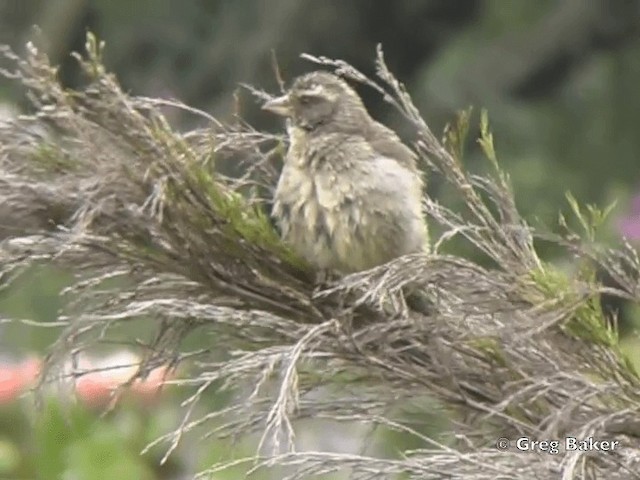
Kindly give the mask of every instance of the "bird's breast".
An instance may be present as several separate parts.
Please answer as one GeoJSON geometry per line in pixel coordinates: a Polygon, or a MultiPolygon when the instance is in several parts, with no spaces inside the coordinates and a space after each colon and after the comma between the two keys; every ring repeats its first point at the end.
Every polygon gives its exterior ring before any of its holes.
{"type": "Polygon", "coordinates": [[[284,239],[298,254],[317,267],[348,272],[363,270],[380,264],[405,253],[418,250],[423,239],[423,221],[420,209],[421,188],[419,178],[409,170],[387,158],[377,157],[366,147],[348,140],[344,143],[334,142],[317,145],[292,142],[275,194],[273,214],[279,225],[284,239]]]}
{"type": "Polygon", "coordinates": [[[327,201],[324,194],[318,190],[314,176],[307,168],[303,168],[298,164],[292,162],[285,165],[276,190],[273,213],[279,224],[284,240],[301,256],[311,263],[323,268],[331,268],[333,237],[336,222],[334,209],[340,201],[334,199],[332,208],[327,201]]]}

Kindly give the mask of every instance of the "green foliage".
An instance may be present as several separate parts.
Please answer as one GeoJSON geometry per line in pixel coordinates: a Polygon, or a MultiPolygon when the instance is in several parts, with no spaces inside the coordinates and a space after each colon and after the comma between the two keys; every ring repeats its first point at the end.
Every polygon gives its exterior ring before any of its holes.
{"type": "MultiPolygon", "coordinates": [[[[616,202],[611,203],[610,205],[603,209],[591,204],[586,205],[586,211],[580,207],[579,203],[570,192],[566,192],[565,196],[569,204],[574,215],[582,228],[587,240],[591,242],[596,242],[596,234],[605,224],[607,218],[616,206],[616,202]]],[[[562,228],[569,229],[566,218],[560,213],[559,223],[562,228]]]]}
{"type": "Polygon", "coordinates": [[[45,395],[43,404],[34,409],[31,400],[13,402],[0,406],[0,478],[18,478],[27,480],[74,479],[80,478],[110,480],[128,479],[157,480],[164,478],[157,469],[158,454],[139,455],[146,443],[156,438],[160,427],[158,420],[168,413],[175,422],[175,411],[166,409],[162,404],[155,405],[153,415],[144,412],[138,407],[124,403],[107,415],[101,415],[99,411],[89,409],[82,404],[45,395]]]}
{"type": "Polygon", "coordinates": [[[9,439],[2,437],[0,440],[0,478],[9,478],[17,472],[19,471],[20,463],[22,460],[22,454],[16,444],[9,439]]]}
{"type": "Polygon", "coordinates": [[[453,156],[458,162],[463,160],[465,153],[465,148],[469,132],[470,120],[473,111],[474,110],[470,107],[465,110],[457,111],[454,123],[448,123],[444,131],[444,144],[449,150],[453,156]]]}
{"type": "Polygon", "coordinates": [[[114,423],[100,418],[80,405],[66,407],[54,401],[48,401],[38,416],[34,432],[34,454],[38,461],[32,463],[37,478],[44,479],[58,478],[63,479],[87,478],[105,480],[112,480],[124,478],[134,478],[144,480],[150,480],[156,478],[146,459],[140,456],[136,450],[135,435],[132,439],[114,423]]]}
{"type": "Polygon", "coordinates": [[[43,141],[34,150],[31,158],[32,162],[31,166],[42,170],[44,175],[49,175],[69,171],[73,171],[77,166],[76,162],[55,146],[43,141]]]}
{"type": "MultiPolygon", "coordinates": [[[[566,305],[568,311],[574,310],[568,321],[559,325],[560,329],[567,334],[590,342],[612,348],[625,366],[630,363],[619,347],[618,333],[607,320],[602,309],[599,294],[591,290],[596,284],[596,268],[588,262],[582,262],[574,279],[554,265],[539,262],[538,267],[531,270],[529,275],[542,294],[542,299],[531,298],[531,302],[543,304],[549,301],[566,305]]],[[[588,204],[585,211],[580,207],[579,203],[571,194],[566,193],[568,202],[583,231],[583,236],[587,242],[595,243],[597,231],[605,225],[605,220],[615,206],[611,205],[603,210],[588,204]]],[[[509,188],[509,180],[500,168],[493,143],[493,136],[489,128],[488,114],[483,109],[480,121],[480,137],[478,141],[486,158],[490,161],[501,184],[505,189],[509,188]]],[[[559,223],[563,228],[568,229],[566,219],[561,214],[559,223]]]]}
{"type": "Polygon", "coordinates": [[[62,289],[71,283],[72,277],[70,273],[51,266],[36,265],[24,272],[18,281],[9,288],[0,292],[0,316],[17,319],[25,319],[28,323],[14,322],[8,323],[2,326],[3,349],[12,353],[37,352],[42,352],[58,337],[61,328],[48,326],[57,320],[57,316],[64,303],[60,295],[62,289]]]}
{"type": "Polygon", "coordinates": [[[103,41],[99,41],[92,32],[87,32],[85,46],[84,50],[87,56],[86,60],[79,54],[74,52],[72,54],[84,68],[84,72],[89,75],[90,78],[95,80],[104,75],[106,72],[104,65],[104,54],[106,43],[103,41]]]}
{"type": "Polygon", "coordinates": [[[493,135],[489,128],[489,122],[488,113],[486,109],[481,110],[480,125],[480,137],[478,141],[486,158],[489,160],[496,171],[500,171],[496,154],[493,142],[493,135]]]}

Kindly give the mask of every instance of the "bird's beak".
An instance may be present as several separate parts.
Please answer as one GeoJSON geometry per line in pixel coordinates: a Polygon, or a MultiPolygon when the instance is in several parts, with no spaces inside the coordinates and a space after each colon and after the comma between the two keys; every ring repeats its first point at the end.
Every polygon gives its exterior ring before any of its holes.
{"type": "Polygon", "coordinates": [[[281,116],[291,116],[292,112],[290,99],[288,95],[284,95],[279,97],[274,98],[266,102],[262,107],[263,110],[266,110],[281,116]]]}

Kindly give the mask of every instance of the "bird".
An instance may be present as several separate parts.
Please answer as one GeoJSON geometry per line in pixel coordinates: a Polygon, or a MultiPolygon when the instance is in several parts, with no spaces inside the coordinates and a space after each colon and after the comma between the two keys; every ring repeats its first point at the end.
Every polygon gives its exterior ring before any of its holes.
{"type": "Polygon", "coordinates": [[[395,132],[372,118],[355,90],[343,79],[328,71],[314,71],[296,78],[282,96],[272,98],[263,105],[264,110],[287,118],[288,149],[274,194],[272,215],[284,241],[296,254],[320,271],[347,274],[371,269],[406,254],[426,251],[428,247],[427,225],[422,211],[423,181],[414,152],[402,142],[395,132]]]}

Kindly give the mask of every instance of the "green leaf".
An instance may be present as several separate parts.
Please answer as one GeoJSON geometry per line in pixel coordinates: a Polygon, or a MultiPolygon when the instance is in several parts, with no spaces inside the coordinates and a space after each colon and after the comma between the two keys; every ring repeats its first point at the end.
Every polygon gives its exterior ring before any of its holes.
{"type": "Polygon", "coordinates": [[[493,141],[493,136],[489,128],[489,122],[487,110],[483,109],[481,112],[481,117],[480,126],[481,132],[478,141],[485,155],[490,161],[496,170],[496,171],[500,171],[493,141]]]}
{"type": "Polygon", "coordinates": [[[471,114],[472,114],[472,108],[470,107],[465,110],[461,110],[457,112],[456,119],[453,125],[449,124],[445,127],[444,140],[445,146],[458,162],[462,161],[464,154],[464,149],[468,133],[471,114]]]}

